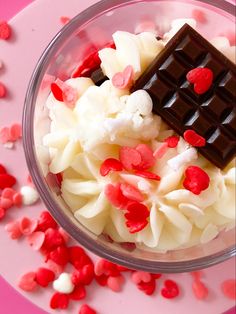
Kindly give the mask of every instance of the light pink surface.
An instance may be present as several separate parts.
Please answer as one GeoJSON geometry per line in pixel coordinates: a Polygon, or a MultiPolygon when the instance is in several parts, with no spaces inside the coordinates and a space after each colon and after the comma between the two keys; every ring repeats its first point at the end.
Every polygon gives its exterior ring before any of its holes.
{"type": "MultiPolygon", "coordinates": [[[[61,27],[59,20],[60,15],[74,16],[83,9],[97,1],[59,0],[38,0],[14,18],[11,22],[14,32],[12,41],[0,43],[0,57],[4,62],[5,66],[0,73],[0,78],[9,88],[9,97],[5,100],[0,100],[0,127],[16,121],[20,121],[26,88],[33,69],[42,51],[53,36],[61,27]]],[[[206,270],[204,279],[210,290],[210,295],[208,301],[198,301],[193,297],[191,289],[191,277],[187,274],[169,276],[176,279],[180,284],[183,291],[180,298],[173,301],[169,301],[162,298],[157,293],[152,297],[148,297],[143,294],[131,283],[127,282],[122,293],[116,294],[103,288],[99,289],[94,286],[89,287],[87,301],[98,310],[99,314],[109,314],[132,313],[141,314],[146,312],[150,314],[159,313],[163,314],[167,313],[186,314],[191,310],[192,314],[202,313],[215,314],[220,313],[234,305],[233,301],[227,300],[220,291],[220,283],[225,279],[235,277],[234,259],[206,270]]],[[[0,245],[1,249],[0,256],[0,268],[2,276],[11,284],[16,287],[17,278],[26,271],[33,270],[42,265],[42,259],[40,255],[32,251],[24,241],[10,241],[4,229],[3,223],[0,223],[0,245]]],[[[0,159],[19,179],[19,185],[26,184],[27,172],[23,154],[22,145],[18,143],[15,151],[7,150],[0,146],[0,159]]],[[[29,294],[23,293],[23,295],[50,313],[48,305],[52,291],[48,289],[35,294],[29,294]]],[[[42,203],[37,206],[11,210],[5,222],[22,215],[22,210],[27,216],[36,217],[43,208],[42,203]]],[[[74,303],[70,309],[69,314],[78,313],[79,303],[74,303]]],[[[35,314],[38,312],[21,312],[17,306],[18,313],[35,314]]],[[[20,0],[26,4],[26,0],[20,0]]],[[[14,3],[17,1],[9,1],[14,3]]]]}

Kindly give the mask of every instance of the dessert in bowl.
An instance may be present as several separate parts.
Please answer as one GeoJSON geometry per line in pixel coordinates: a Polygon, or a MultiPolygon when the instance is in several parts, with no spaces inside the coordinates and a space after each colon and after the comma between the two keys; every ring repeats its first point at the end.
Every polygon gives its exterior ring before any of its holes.
{"type": "Polygon", "coordinates": [[[148,1],[102,1],[74,18],[52,41],[41,58],[34,73],[27,93],[24,117],[25,150],[31,174],[45,204],[65,230],[83,245],[97,254],[131,268],[137,268],[153,272],[171,272],[188,271],[209,266],[234,255],[235,191],[235,96],[232,87],[235,81],[235,45],[228,39],[234,24],[233,18],[230,14],[234,8],[227,4],[224,9],[210,6],[206,2],[148,1]],[[219,32],[216,26],[220,18],[223,26],[219,32]]]}

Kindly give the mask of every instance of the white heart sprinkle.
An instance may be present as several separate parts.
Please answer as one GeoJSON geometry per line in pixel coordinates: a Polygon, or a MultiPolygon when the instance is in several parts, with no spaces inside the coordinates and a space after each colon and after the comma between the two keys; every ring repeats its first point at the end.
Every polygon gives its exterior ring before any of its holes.
{"type": "Polygon", "coordinates": [[[74,285],[71,280],[71,275],[67,273],[63,273],[53,282],[53,286],[54,290],[58,291],[58,292],[66,294],[70,294],[74,289],[74,285]]]}

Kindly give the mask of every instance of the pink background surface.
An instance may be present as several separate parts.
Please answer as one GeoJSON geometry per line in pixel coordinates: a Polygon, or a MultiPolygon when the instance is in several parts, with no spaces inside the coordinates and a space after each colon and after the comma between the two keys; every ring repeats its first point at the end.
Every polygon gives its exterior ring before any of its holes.
{"type": "MultiPolygon", "coordinates": [[[[0,278],[0,293],[1,305],[0,314],[11,314],[15,313],[26,314],[41,314],[46,313],[34,305],[21,296],[17,291],[8,284],[7,284],[3,278],[0,278]],[[2,300],[6,300],[5,302],[2,300]]],[[[31,0],[10,0],[8,1],[4,0],[0,0],[0,20],[4,19],[8,20],[29,3],[31,3],[31,0]]],[[[122,299],[122,293],[120,298],[122,299]]],[[[231,313],[235,313],[233,310],[231,313]]],[[[123,297],[125,297],[124,293],[123,297]]]]}

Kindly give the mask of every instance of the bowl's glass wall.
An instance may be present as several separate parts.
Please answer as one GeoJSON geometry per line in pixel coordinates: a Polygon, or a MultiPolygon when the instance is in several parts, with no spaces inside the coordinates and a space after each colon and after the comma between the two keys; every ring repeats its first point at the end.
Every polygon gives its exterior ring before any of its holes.
{"type": "Polygon", "coordinates": [[[234,255],[235,236],[234,229],[224,232],[214,240],[207,244],[191,248],[168,252],[164,254],[138,249],[132,250],[132,246],[122,247],[118,244],[112,243],[103,237],[98,237],[94,235],[75,220],[73,215],[60,196],[60,190],[54,175],[48,173],[49,158],[47,149],[42,144],[42,138],[48,132],[50,124],[45,102],[50,90],[50,84],[56,77],[64,80],[70,77],[72,71],[93,49],[102,47],[112,39],[112,34],[118,30],[134,32],[139,23],[148,21],[155,22],[160,35],[169,29],[171,20],[178,18],[186,18],[191,17],[193,9],[200,9],[206,14],[207,22],[199,25],[199,30],[205,37],[209,39],[220,34],[226,34],[235,29],[235,18],[233,14],[233,7],[222,1],[209,1],[209,3],[198,1],[128,1],[110,0],[101,2],[79,15],[56,36],[49,46],[39,62],[34,73],[27,93],[24,117],[24,143],[27,161],[34,181],[47,207],[63,227],[79,242],[97,254],[133,268],[138,268],[154,272],[171,272],[188,271],[193,269],[206,267],[234,255]],[[214,6],[208,4],[212,2],[214,6]]]}

